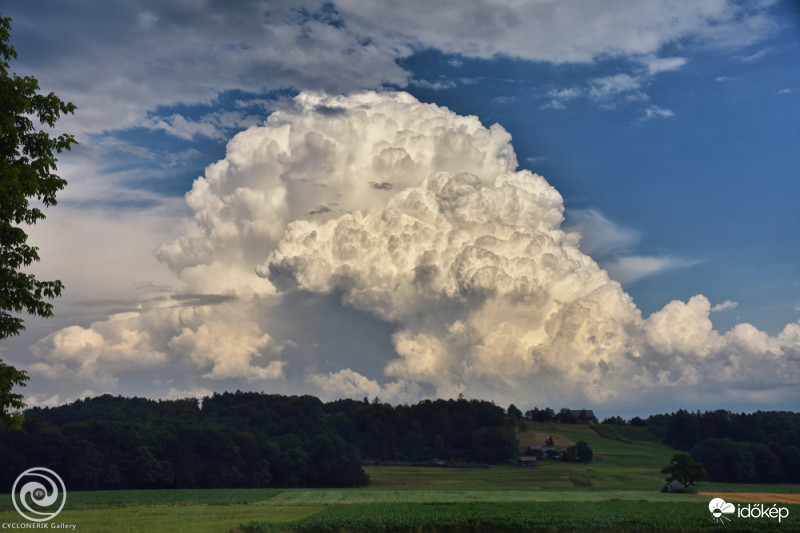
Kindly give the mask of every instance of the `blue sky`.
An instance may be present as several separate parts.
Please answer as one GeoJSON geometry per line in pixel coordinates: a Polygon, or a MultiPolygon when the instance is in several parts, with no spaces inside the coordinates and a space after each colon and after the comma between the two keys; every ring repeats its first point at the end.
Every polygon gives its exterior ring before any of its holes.
{"type": "MultiPolygon", "coordinates": [[[[65,282],[68,290],[50,321],[28,319],[26,334],[5,342],[2,357],[30,370],[29,404],[51,404],[101,392],[178,398],[234,388],[413,401],[423,396],[467,395],[523,405],[592,406],[610,414],[693,408],[794,408],[800,371],[800,71],[800,10],[790,1],[636,2],[463,2],[458,9],[413,2],[244,2],[233,6],[206,2],[130,2],[121,7],[88,0],[67,5],[11,0],[1,13],[12,18],[12,42],[20,56],[12,70],[37,76],[43,88],[77,104],[78,111],[58,126],[76,134],[81,145],[60,160],[60,172],[70,183],[46,221],[30,230],[44,257],[36,272],[65,282]],[[321,254],[295,239],[299,227],[343,224],[356,211],[368,217],[402,204],[402,195],[429,182],[427,175],[388,178],[370,174],[340,154],[377,138],[357,110],[370,106],[399,123],[425,112],[454,130],[428,130],[430,121],[417,124],[434,148],[402,149],[430,172],[476,172],[484,189],[472,191],[487,205],[504,179],[486,170],[500,151],[513,147],[518,167],[542,176],[561,199],[534,204],[544,212],[563,210],[564,221],[535,231],[581,235],[577,249],[597,264],[560,267],[580,280],[607,278],[614,305],[587,285],[564,296],[558,280],[541,278],[536,305],[506,308],[503,281],[478,299],[448,292],[457,279],[443,279],[434,300],[407,293],[401,265],[391,265],[393,295],[371,275],[385,266],[377,250],[371,272],[335,256],[326,263],[327,280],[307,265],[321,254]],[[274,166],[259,155],[258,142],[278,141],[280,120],[299,134],[274,161],[301,159],[310,169],[274,166]],[[311,137],[335,124],[355,132],[319,146],[311,137]],[[374,197],[343,186],[339,174],[356,183],[384,183],[374,197]],[[488,152],[469,165],[455,156],[466,142],[488,152]],[[586,333],[568,335],[566,320],[577,307],[589,310],[571,326],[586,333]],[[294,192],[309,179],[331,195],[294,192]],[[297,285],[281,285],[275,271],[288,268],[297,285]],[[482,128],[453,126],[471,115],[482,128]],[[390,102],[397,91],[409,93],[414,101],[390,102]],[[233,227],[251,232],[225,241],[233,227]],[[535,306],[551,309],[539,318],[535,306]],[[381,298],[400,309],[389,312],[381,298]]],[[[463,249],[474,249],[486,235],[508,239],[502,259],[515,238],[490,225],[478,228],[454,225],[449,231],[477,231],[463,249]]],[[[474,266],[526,277],[501,261],[474,266]]],[[[429,267],[454,272],[444,251],[429,267]]],[[[558,251],[571,258],[576,244],[565,237],[558,251]]]]}
{"type": "MultiPolygon", "coordinates": [[[[509,80],[486,80],[477,87],[432,91],[410,90],[426,100],[442,103],[461,113],[476,113],[486,122],[499,122],[511,132],[522,164],[541,173],[564,195],[567,209],[596,209],[616,224],[638,233],[639,239],[621,252],[671,257],[679,261],[679,266],[631,283],[626,287],[645,312],[657,310],[670,300],[702,292],[718,302],[734,298],[741,306],[734,312],[714,318],[719,328],[728,329],[742,319],[776,333],[796,311],[798,269],[798,230],[800,222],[797,206],[798,184],[789,177],[797,174],[800,117],[791,91],[798,81],[798,68],[791,69],[796,33],[789,32],[774,42],[764,58],[746,60],[710,51],[693,56],[679,71],[664,73],[645,83],[646,100],[631,102],[598,102],[582,96],[564,103],[564,109],[548,107],[548,86],[578,86],[590,79],[626,70],[623,62],[611,61],[588,67],[560,67],[499,60],[493,69],[480,60],[474,69],[489,69],[489,77],[513,73],[509,80]],[[647,114],[651,109],[663,109],[663,114],[647,114]]],[[[431,63],[444,63],[443,58],[433,57],[431,63]]]]}

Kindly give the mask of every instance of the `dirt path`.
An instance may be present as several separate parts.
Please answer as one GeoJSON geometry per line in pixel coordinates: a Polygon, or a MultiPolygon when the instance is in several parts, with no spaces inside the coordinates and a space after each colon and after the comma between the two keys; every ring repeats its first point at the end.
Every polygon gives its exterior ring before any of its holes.
{"type": "Polygon", "coordinates": [[[574,441],[563,435],[557,434],[552,434],[544,432],[532,431],[525,431],[527,432],[522,432],[517,435],[521,448],[526,448],[531,445],[544,445],[548,437],[552,437],[554,446],[558,448],[574,445],[574,441]]]}
{"type": "Polygon", "coordinates": [[[781,503],[800,504],[800,494],[784,493],[763,493],[741,492],[698,492],[701,495],[713,498],[719,497],[727,501],[733,500],[756,503],[781,503]]]}

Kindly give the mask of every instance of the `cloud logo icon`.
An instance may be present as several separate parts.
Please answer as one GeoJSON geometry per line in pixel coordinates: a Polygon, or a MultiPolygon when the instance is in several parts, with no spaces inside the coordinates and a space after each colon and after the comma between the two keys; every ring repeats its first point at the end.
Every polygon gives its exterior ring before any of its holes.
{"type": "Polygon", "coordinates": [[[712,513],[714,521],[719,522],[730,521],[730,519],[722,515],[735,513],[735,504],[725,502],[722,498],[713,498],[709,504],[709,511],[712,513]]]}

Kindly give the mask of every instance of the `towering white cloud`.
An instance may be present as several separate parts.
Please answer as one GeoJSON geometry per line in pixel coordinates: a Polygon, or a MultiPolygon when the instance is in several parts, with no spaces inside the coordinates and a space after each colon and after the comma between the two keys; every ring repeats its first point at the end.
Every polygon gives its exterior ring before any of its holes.
{"type": "Polygon", "coordinates": [[[305,220],[291,223],[287,233],[260,271],[267,276],[291,277],[300,288],[310,291],[341,294],[344,302],[400,325],[392,340],[399,358],[387,364],[386,375],[432,384],[440,395],[451,395],[472,386],[497,393],[505,389],[522,390],[544,370],[598,389],[600,378],[613,364],[624,365],[624,325],[637,322],[638,312],[616,282],[576,248],[576,239],[560,230],[562,198],[539,176],[523,171],[483,175],[441,172],[425,177],[420,185],[396,194],[385,208],[345,214],[324,222],[305,220]]]}
{"type": "Polygon", "coordinates": [[[132,369],[184,373],[205,384],[232,379],[254,383],[289,381],[323,395],[380,395],[383,399],[408,401],[428,392],[443,396],[466,394],[525,404],[539,400],[611,402],[653,393],[717,394],[746,385],[764,396],[765,383],[792,384],[800,377],[800,324],[791,324],[775,338],[745,323],[722,335],[712,328],[710,302],[703,295],[671,303],[645,320],[622,286],[578,247],[580,235],[563,230],[562,196],[540,176],[519,168],[507,131],[400,93],[361,92],[347,97],[304,92],[261,125],[240,133],[228,145],[226,158],[208,167],[185,198],[194,215],[184,221],[179,238],[158,248],[156,255],[178,276],[180,292],[145,302],[142,309],[90,325],[63,329],[36,344],[34,371],[111,379],[132,369]],[[325,317],[304,316],[290,307],[304,294],[334,299],[393,327],[386,341],[393,353],[371,355],[375,360],[356,360],[296,335],[315,336],[325,317]],[[288,317],[305,321],[302,327],[287,328],[288,317]]]}

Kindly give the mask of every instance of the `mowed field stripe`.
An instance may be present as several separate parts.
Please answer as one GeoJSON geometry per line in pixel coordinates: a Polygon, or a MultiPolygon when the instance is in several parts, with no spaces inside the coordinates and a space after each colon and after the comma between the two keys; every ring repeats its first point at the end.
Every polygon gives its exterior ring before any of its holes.
{"type": "Polygon", "coordinates": [[[748,492],[699,492],[700,495],[710,498],[721,498],[727,501],[739,501],[757,503],[779,503],[800,504],[800,494],[784,493],[748,492]]]}
{"type": "Polygon", "coordinates": [[[441,489],[435,490],[417,489],[290,489],[261,504],[266,506],[315,505],[334,505],[388,503],[488,503],[511,502],[598,502],[611,501],[688,502],[705,501],[696,494],[669,494],[658,492],[632,491],[628,492],[609,490],[507,490],[497,489],[483,490],[441,489]]]}

